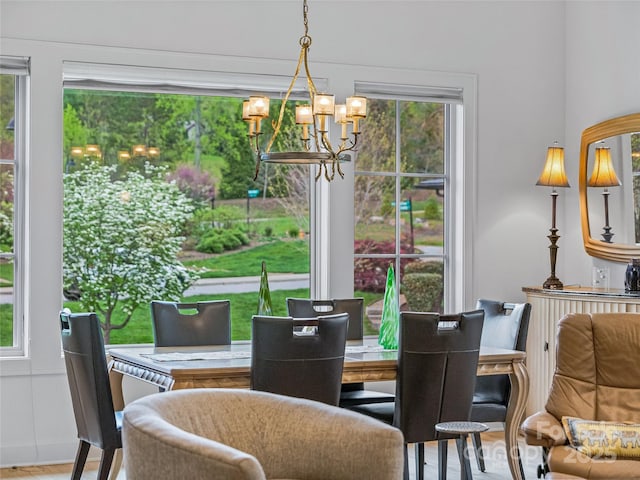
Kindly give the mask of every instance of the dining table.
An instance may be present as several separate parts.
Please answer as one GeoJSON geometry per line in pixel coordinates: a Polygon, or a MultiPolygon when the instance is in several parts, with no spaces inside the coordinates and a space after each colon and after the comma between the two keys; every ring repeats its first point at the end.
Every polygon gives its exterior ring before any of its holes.
{"type": "MultiPolygon", "coordinates": [[[[124,408],[122,382],[123,376],[131,377],[156,386],[163,390],[171,390],[191,388],[250,388],[251,341],[235,341],[230,344],[192,347],[156,347],[149,345],[108,347],[109,369],[114,406],[118,410],[124,408]]],[[[505,439],[507,459],[513,480],[524,480],[521,466],[517,441],[520,422],[523,417],[529,389],[529,378],[525,363],[526,353],[521,351],[496,348],[480,347],[477,375],[507,375],[512,383],[505,424],[505,439]]],[[[395,380],[397,372],[397,350],[385,350],[377,344],[377,337],[366,337],[361,340],[348,341],[345,350],[342,383],[389,381],[395,380]]]]}

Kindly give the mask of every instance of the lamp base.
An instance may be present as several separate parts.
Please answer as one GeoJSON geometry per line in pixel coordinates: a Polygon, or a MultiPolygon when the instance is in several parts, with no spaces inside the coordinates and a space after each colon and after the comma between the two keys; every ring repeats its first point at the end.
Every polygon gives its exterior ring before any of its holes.
{"type": "Polygon", "coordinates": [[[612,243],[611,239],[614,235],[611,231],[611,227],[607,225],[603,229],[604,232],[601,234],[603,238],[603,241],[608,243],[612,243]]]}
{"type": "Polygon", "coordinates": [[[554,275],[550,275],[544,283],[543,286],[544,289],[561,290],[563,289],[563,283],[554,275]]]}

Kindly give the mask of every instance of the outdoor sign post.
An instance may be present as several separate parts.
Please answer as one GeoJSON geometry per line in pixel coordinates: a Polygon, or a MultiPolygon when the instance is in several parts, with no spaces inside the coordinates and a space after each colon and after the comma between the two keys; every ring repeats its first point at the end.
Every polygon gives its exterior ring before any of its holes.
{"type": "Polygon", "coordinates": [[[249,235],[250,233],[250,199],[258,197],[260,191],[257,189],[248,189],[247,192],[247,228],[249,235]]]}
{"type": "MultiPolygon", "coordinates": [[[[412,204],[412,200],[410,196],[409,199],[400,202],[400,209],[399,207],[400,212],[409,212],[410,233],[411,247],[411,253],[414,253],[414,230],[413,219],[412,204]]],[[[396,202],[391,202],[391,205],[395,207],[396,202]]]]}

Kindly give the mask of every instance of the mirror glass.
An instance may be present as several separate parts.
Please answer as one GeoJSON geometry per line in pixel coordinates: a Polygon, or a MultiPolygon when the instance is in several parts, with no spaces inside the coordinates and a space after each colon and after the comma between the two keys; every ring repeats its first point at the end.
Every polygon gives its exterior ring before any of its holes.
{"type": "Polygon", "coordinates": [[[640,257],[640,113],[611,119],[588,128],[583,133],[581,141],[579,183],[583,237],[585,249],[592,256],[620,262],[627,262],[632,258],[640,257]]]}

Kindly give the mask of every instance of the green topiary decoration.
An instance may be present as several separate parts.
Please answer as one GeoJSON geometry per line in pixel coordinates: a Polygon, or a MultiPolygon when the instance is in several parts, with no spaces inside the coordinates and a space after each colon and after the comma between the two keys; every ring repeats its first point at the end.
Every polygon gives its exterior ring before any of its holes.
{"type": "Polygon", "coordinates": [[[388,269],[384,296],[380,329],[378,342],[386,350],[396,350],[398,347],[399,311],[398,299],[396,293],[395,274],[391,264],[388,269]]]}
{"type": "Polygon", "coordinates": [[[268,316],[272,315],[272,304],[269,287],[265,261],[262,261],[262,268],[259,291],[259,300],[258,304],[257,315],[261,315],[268,316]]]}

